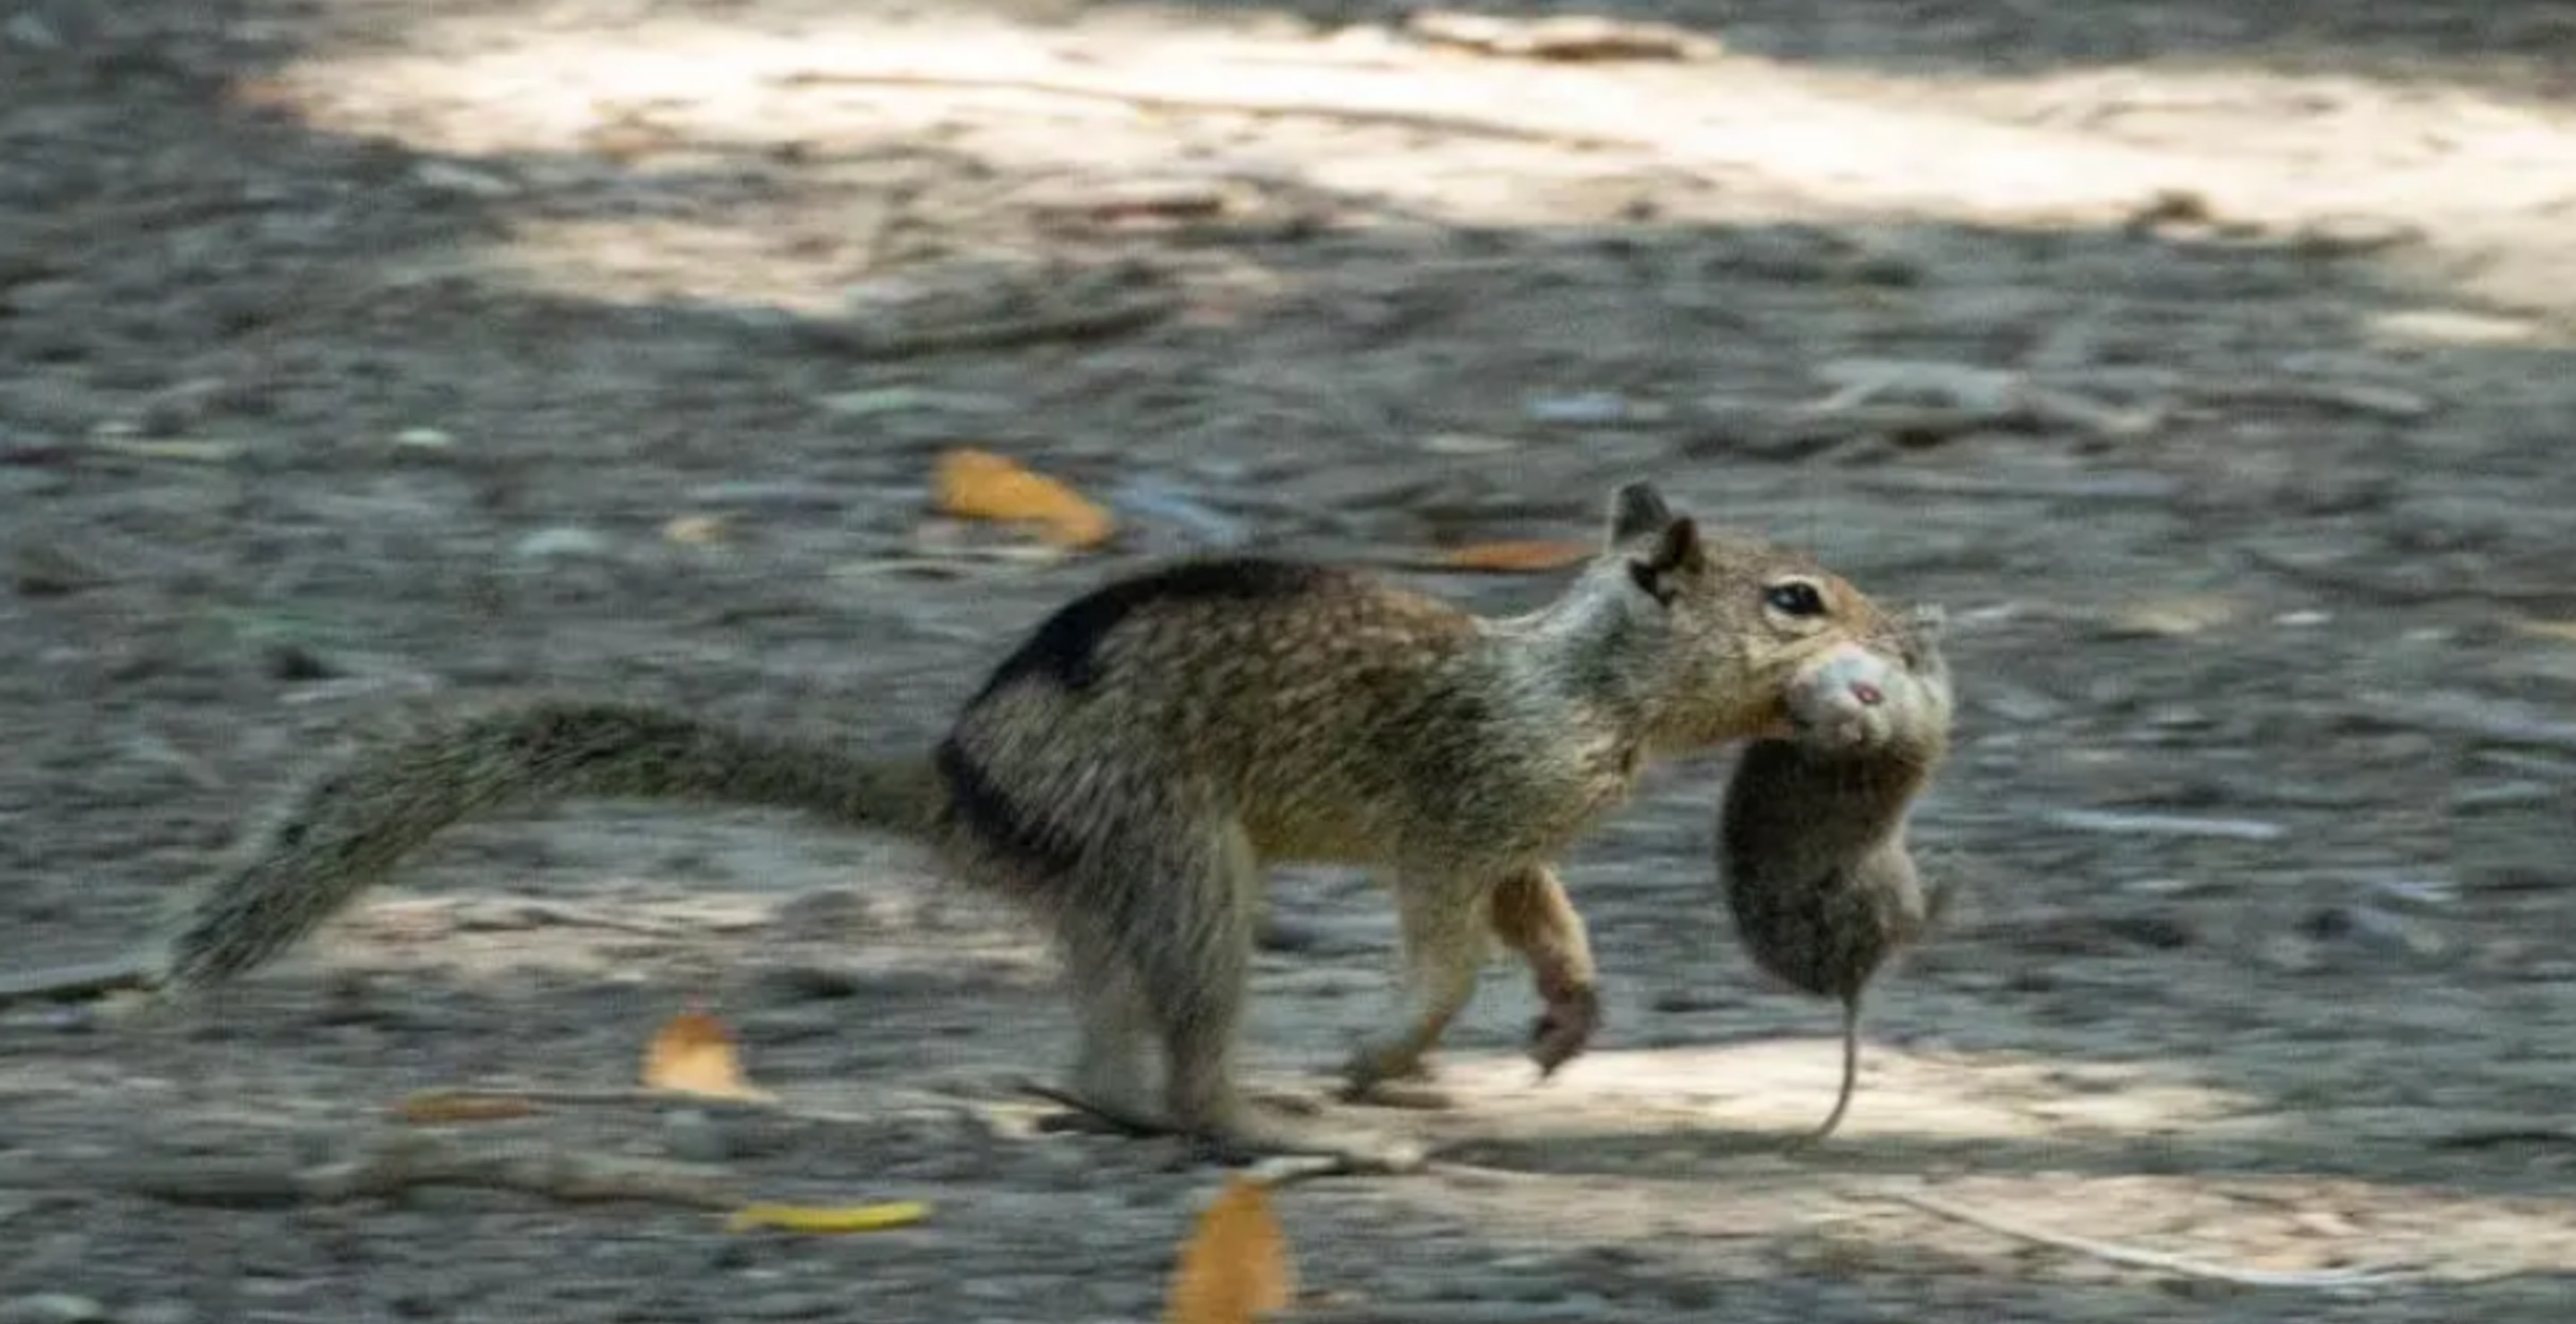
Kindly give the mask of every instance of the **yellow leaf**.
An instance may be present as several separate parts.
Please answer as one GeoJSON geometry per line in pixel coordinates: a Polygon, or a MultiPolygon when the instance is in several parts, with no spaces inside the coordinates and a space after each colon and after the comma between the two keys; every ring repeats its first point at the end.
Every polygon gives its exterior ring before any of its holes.
{"type": "Polygon", "coordinates": [[[728,1217],[727,1230],[737,1232],[765,1228],[819,1234],[861,1233],[903,1227],[922,1221],[930,1213],[928,1204],[908,1201],[869,1205],[809,1207],[778,1204],[757,1204],[744,1207],[728,1217]]]}
{"type": "Polygon", "coordinates": [[[704,1012],[693,1010],[678,1014],[663,1025],[648,1047],[642,1070],[642,1083],[649,1088],[720,1097],[764,1099],[770,1095],[749,1085],[742,1075],[732,1034],[720,1021],[704,1012]]]}
{"type": "Polygon", "coordinates": [[[1264,1186],[1236,1175],[1200,1218],[1193,1238],[1183,1247],[1168,1301],[1166,1324],[1254,1324],[1263,1313],[1286,1310],[1292,1302],[1292,1275],[1284,1235],[1270,1208],[1264,1186]]]}
{"type": "Polygon", "coordinates": [[[1106,542],[1115,532],[1115,522],[1108,512],[1059,482],[1029,470],[1005,457],[975,449],[959,449],[942,456],[936,476],[936,505],[942,513],[962,518],[1033,523],[1050,541],[1069,548],[1092,548],[1106,542]]]}
{"type": "Polygon", "coordinates": [[[415,1125],[431,1125],[516,1119],[534,1115],[539,1110],[532,1101],[517,1097],[460,1094],[447,1091],[421,1091],[408,1096],[396,1106],[396,1113],[404,1122],[415,1125]]]}
{"type": "Polygon", "coordinates": [[[1440,559],[1440,565],[1450,569],[1507,573],[1545,571],[1580,564],[1595,554],[1597,548],[1592,543],[1558,540],[1513,540],[1463,545],[1449,550],[1440,559]]]}

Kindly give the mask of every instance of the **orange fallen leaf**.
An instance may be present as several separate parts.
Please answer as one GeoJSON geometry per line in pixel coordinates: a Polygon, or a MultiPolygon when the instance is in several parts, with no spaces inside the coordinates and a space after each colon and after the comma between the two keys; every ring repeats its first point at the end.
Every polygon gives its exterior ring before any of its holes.
{"type": "Polygon", "coordinates": [[[642,1083],[649,1088],[719,1097],[766,1099],[770,1095],[753,1087],[743,1078],[733,1036],[724,1023],[701,1011],[692,1010],[676,1015],[663,1025],[648,1046],[642,1069],[642,1083]]]}
{"type": "Polygon", "coordinates": [[[778,1204],[755,1204],[736,1211],[727,1221],[728,1231],[767,1229],[818,1234],[841,1234],[870,1232],[910,1226],[928,1217],[930,1210],[925,1202],[907,1201],[868,1205],[842,1206],[798,1206],[778,1204]]]}
{"type": "Polygon", "coordinates": [[[935,481],[935,501],[940,512],[962,518],[1032,523],[1052,542],[1070,548],[1092,548],[1106,542],[1115,533],[1116,523],[1107,511],[1056,480],[1040,475],[1005,457],[973,448],[948,451],[940,460],[935,481]]]}
{"type": "Polygon", "coordinates": [[[1236,1175],[1198,1221],[1196,1232],[1182,1250],[1168,1302],[1165,1324],[1254,1324],[1262,1314],[1288,1309],[1292,1296],[1292,1274],[1284,1234],[1268,1204],[1264,1186],[1236,1175]]]}
{"type": "Polygon", "coordinates": [[[531,1100],[503,1096],[469,1095],[440,1091],[423,1091],[408,1096],[396,1106],[396,1113],[404,1122],[414,1125],[433,1125],[517,1119],[534,1115],[539,1110],[531,1100]]]}
{"type": "Polygon", "coordinates": [[[1440,559],[1440,565],[1452,569],[1505,573],[1553,570],[1579,564],[1589,559],[1598,550],[1593,543],[1561,540],[1511,540],[1469,544],[1450,549],[1440,559]]]}

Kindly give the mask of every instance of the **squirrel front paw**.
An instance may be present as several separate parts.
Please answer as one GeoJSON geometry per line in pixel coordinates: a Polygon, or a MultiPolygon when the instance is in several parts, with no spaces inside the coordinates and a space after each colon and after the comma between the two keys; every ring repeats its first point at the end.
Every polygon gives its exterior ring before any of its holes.
{"type": "Polygon", "coordinates": [[[1562,1065],[1583,1053],[1604,1019],[1596,987],[1583,985],[1552,994],[1530,1032],[1528,1056],[1539,1066],[1542,1080],[1552,1076],[1562,1065]]]}

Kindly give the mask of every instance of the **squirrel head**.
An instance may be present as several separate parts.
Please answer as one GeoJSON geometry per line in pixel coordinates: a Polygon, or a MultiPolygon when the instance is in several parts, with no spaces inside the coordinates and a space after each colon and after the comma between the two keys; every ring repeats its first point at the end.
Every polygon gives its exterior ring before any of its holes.
{"type": "Polygon", "coordinates": [[[1878,645],[1910,637],[1904,623],[1805,554],[1750,537],[1709,532],[1690,515],[1675,512],[1652,483],[1624,484],[1611,497],[1604,550],[1575,592],[1574,616],[1601,627],[1580,632],[1595,654],[1584,669],[1640,712],[1650,745],[1675,753],[1790,731],[1783,695],[1810,662],[1842,644],[1878,645]]]}

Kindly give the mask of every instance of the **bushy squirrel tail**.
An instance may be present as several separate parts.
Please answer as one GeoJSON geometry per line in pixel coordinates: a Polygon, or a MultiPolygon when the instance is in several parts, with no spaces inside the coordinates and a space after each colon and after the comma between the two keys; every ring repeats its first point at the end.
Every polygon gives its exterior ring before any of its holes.
{"type": "Polygon", "coordinates": [[[646,706],[597,702],[538,702],[433,721],[375,742],[296,791],[243,841],[238,858],[217,878],[184,896],[151,956],[146,983],[175,990],[211,984],[249,970],[282,953],[349,904],[442,830],[479,815],[575,797],[659,799],[798,809],[838,824],[919,833],[935,813],[935,784],[928,759],[885,759],[786,737],[752,733],[646,706]]]}

